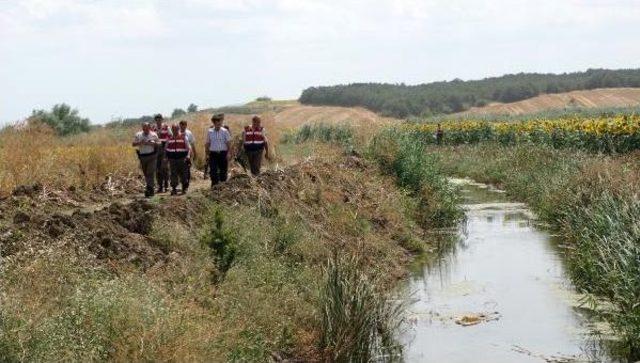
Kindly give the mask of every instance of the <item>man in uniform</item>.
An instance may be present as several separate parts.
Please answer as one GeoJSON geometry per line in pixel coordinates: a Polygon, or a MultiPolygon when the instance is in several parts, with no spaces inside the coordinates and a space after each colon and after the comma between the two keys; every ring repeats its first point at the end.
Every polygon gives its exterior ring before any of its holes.
{"type": "Polygon", "coordinates": [[[269,159],[268,146],[268,142],[265,129],[261,125],[261,119],[258,115],[252,117],[252,126],[245,126],[242,135],[242,143],[249,162],[250,168],[252,175],[256,176],[260,174],[260,171],[263,153],[267,159],[269,159]]]}
{"type": "Polygon", "coordinates": [[[145,193],[145,197],[150,197],[154,195],[154,180],[156,172],[157,160],[157,151],[160,141],[156,133],[151,130],[151,126],[148,122],[142,123],[142,131],[137,132],[132,145],[138,149],[136,150],[144,176],[146,185],[145,193]]]}
{"type": "Polygon", "coordinates": [[[152,130],[156,133],[161,143],[158,148],[156,170],[158,186],[158,193],[166,192],[168,188],[169,178],[169,168],[168,161],[165,155],[164,149],[167,141],[171,135],[171,131],[166,123],[163,122],[163,117],[160,113],[154,116],[155,125],[152,126],[152,130]]]}
{"type": "Polygon", "coordinates": [[[191,178],[191,169],[193,162],[197,158],[195,142],[195,138],[193,134],[187,127],[187,121],[183,120],[179,121],[180,133],[184,134],[188,141],[189,142],[192,155],[187,164],[187,178],[189,182],[191,178]]]}
{"type": "Polygon", "coordinates": [[[169,163],[170,169],[171,189],[172,187],[171,195],[176,195],[178,183],[180,183],[182,187],[182,194],[185,194],[189,186],[189,181],[187,177],[187,165],[191,156],[191,147],[186,135],[180,132],[179,126],[174,124],[171,128],[172,130],[172,136],[166,141],[165,152],[169,163]]]}
{"type": "Polygon", "coordinates": [[[227,180],[228,170],[228,164],[231,157],[231,137],[229,132],[226,128],[222,127],[223,117],[222,115],[214,115],[212,118],[213,126],[207,132],[205,144],[205,151],[208,155],[209,170],[211,179],[211,185],[212,187],[220,182],[223,182],[227,180]]]}

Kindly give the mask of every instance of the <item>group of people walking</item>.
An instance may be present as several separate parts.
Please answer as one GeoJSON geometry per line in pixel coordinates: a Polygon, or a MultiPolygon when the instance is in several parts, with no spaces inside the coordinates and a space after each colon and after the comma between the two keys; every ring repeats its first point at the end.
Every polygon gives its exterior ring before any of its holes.
{"type": "MultiPolygon", "coordinates": [[[[156,192],[155,184],[157,183],[157,193],[167,192],[171,185],[171,195],[178,195],[178,184],[183,195],[187,192],[191,178],[192,160],[196,159],[196,141],[185,120],[170,126],[165,123],[162,114],[154,116],[154,124],[143,123],[141,131],[137,132],[132,145],[137,148],[137,153],[146,182],[145,197],[152,197],[156,192]]],[[[216,114],[211,117],[212,124],[205,136],[205,179],[208,171],[212,186],[227,180],[229,163],[235,158],[244,166],[243,154],[248,162],[251,174],[255,176],[259,175],[263,156],[269,158],[267,137],[259,116],[253,116],[251,125],[245,126],[240,139],[240,144],[237,148],[233,145],[231,133],[227,125],[223,125],[225,114],[216,114]]]]}

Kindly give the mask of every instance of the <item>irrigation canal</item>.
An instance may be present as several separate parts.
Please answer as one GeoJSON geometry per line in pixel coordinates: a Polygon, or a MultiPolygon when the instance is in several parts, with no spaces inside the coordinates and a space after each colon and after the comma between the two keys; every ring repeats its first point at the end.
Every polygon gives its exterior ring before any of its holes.
{"type": "Polygon", "coordinates": [[[525,205],[508,202],[503,194],[479,184],[458,181],[464,193],[467,221],[462,225],[450,250],[438,259],[417,265],[408,284],[410,299],[408,322],[402,338],[405,345],[404,358],[406,362],[605,362],[616,361],[606,354],[602,343],[589,332],[595,323],[589,321],[589,311],[579,307],[579,299],[566,275],[560,251],[549,233],[535,225],[535,219],[525,205]]]}

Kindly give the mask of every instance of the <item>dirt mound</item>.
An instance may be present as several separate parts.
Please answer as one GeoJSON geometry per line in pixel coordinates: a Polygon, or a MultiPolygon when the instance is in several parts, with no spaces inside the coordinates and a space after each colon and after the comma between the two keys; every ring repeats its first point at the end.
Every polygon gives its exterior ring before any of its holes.
{"type": "Polygon", "coordinates": [[[282,208],[299,211],[300,215],[318,227],[318,234],[342,244],[338,233],[319,227],[326,224],[327,214],[336,208],[347,207],[358,210],[359,218],[366,218],[376,230],[393,240],[404,216],[380,210],[381,201],[387,198],[388,191],[393,189],[393,182],[380,177],[366,161],[356,156],[339,156],[336,160],[310,159],[282,170],[266,172],[256,179],[244,174],[237,174],[226,183],[219,185],[212,190],[207,189],[195,189],[186,197],[163,198],[157,203],[141,199],[115,201],[100,208],[79,208],[69,211],[55,210],[56,203],[49,207],[44,206],[34,197],[24,195],[12,197],[9,203],[4,203],[5,208],[0,227],[0,253],[6,257],[27,259],[38,251],[51,247],[81,249],[95,256],[95,263],[108,266],[115,264],[127,264],[145,270],[162,263],[166,262],[171,251],[150,234],[156,224],[177,222],[183,225],[197,225],[206,211],[208,199],[238,208],[244,206],[257,207],[263,216],[276,217],[282,208]]]}
{"type": "Polygon", "coordinates": [[[61,246],[65,245],[87,250],[94,254],[98,260],[113,260],[126,261],[146,269],[164,258],[164,253],[149,235],[155,218],[157,207],[144,200],[139,200],[126,204],[116,202],[106,208],[93,212],[78,210],[71,214],[65,214],[57,212],[48,215],[39,213],[37,208],[16,211],[11,219],[12,223],[9,227],[5,226],[0,234],[0,251],[4,257],[16,255],[18,259],[21,253],[28,253],[55,245],[61,246]]]}
{"type": "Polygon", "coordinates": [[[601,89],[574,91],[565,93],[540,95],[532,98],[516,102],[508,103],[493,103],[483,107],[470,108],[470,110],[456,114],[461,116],[468,115],[518,115],[535,113],[548,110],[559,109],[570,107],[594,108],[607,107],[627,107],[640,105],[640,88],[611,88],[609,89],[601,89]]]}

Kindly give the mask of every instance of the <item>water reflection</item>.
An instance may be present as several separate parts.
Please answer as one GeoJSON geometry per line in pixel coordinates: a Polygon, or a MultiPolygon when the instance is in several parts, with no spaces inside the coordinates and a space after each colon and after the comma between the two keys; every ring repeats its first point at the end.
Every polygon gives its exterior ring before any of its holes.
{"type": "Polygon", "coordinates": [[[577,298],[565,276],[563,262],[554,244],[547,233],[536,228],[529,211],[521,204],[507,202],[504,195],[483,188],[464,186],[467,203],[467,219],[454,234],[450,233],[438,235],[438,245],[443,247],[440,257],[420,262],[410,280],[408,290],[414,302],[410,307],[409,326],[403,338],[406,343],[405,360],[409,362],[525,362],[616,361],[603,350],[603,340],[589,335],[589,316],[576,307],[577,298]],[[464,327],[458,324],[474,323],[479,320],[479,324],[464,327]]]}

